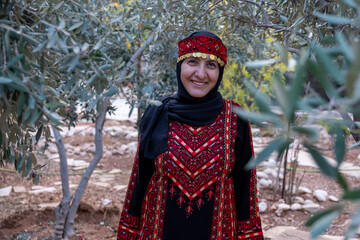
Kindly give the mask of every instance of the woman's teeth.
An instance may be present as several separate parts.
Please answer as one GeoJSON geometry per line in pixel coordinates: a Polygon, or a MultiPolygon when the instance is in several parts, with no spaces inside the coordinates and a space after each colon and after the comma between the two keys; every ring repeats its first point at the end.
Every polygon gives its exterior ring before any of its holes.
{"type": "Polygon", "coordinates": [[[195,84],[201,86],[205,84],[203,81],[203,83],[194,81],[191,81],[195,84]]]}

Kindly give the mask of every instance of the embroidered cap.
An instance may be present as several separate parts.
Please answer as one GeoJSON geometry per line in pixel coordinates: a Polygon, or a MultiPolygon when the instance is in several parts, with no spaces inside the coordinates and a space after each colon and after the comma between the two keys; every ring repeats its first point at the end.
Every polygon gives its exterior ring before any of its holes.
{"type": "Polygon", "coordinates": [[[227,49],[223,43],[218,39],[206,36],[197,36],[193,37],[189,37],[182,40],[178,43],[179,51],[177,62],[181,61],[191,56],[195,57],[199,57],[206,58],[206,53],[210,55],[210,59],[218,62],[222,66],[226,65],[227,61],[227,49]]]}

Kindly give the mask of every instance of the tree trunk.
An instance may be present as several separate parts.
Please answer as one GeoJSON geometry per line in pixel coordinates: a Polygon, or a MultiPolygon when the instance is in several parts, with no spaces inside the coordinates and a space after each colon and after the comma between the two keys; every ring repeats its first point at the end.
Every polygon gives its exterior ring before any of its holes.
{"type": "Polygon", "coordinates": [[[63,198],[60,204],[54,209],[55,213],[56,219],[55,229],[51,237],[55,240],[59,240],[63,239],[63,230],[65,225],[66,217],[67,217],[72,197],[70,191],[69,185],[68,170],[66,153],[63,141],[61,136],[58,130],[54,127],[52,127],[55,138],[58,151],[60,160],[60,171],[61,175],[62,187],[63,198]]]}
{"type": "MultiPolygon", "coordinates": [[[[357,131],[351,131],[351,133],[355,141],[358,142],[360,141],[360,127],[354,124],[353,129],[351,130],[355,130],[357,131]]],[[[353,118],[354,122],[360,122],[360,112],[357,112],[353,114],[353,118]]]]}
{"type": "Polygon", "coordinates": [[[84,174],[80,182],[69,210],[66,220],[64,228],[64,239],[66,240],[71,238],[74,234],[73,227],[74,229],[74,220],[78,207],[89,180],[93,172],[103,155],[102,132],[108,107],[108,103],[105,99],[100,107],[101,110],[96,120],[95,133],[95,145],[96,149],[95,154],[84,174]]]}

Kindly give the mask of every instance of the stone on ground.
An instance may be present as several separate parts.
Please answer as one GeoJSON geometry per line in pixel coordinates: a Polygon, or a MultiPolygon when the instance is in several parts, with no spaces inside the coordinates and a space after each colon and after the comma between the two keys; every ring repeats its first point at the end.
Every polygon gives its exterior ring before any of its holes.
{"type": "Polygon", "coordinates": [[[327,200],[328,193],[326,191],[319,189],[318,189],[314,191],[313,195],[319,202],[323,202],[327,200]]]}
{"type": "Polygon", "coordinates": [[[51,192],[49,193],[57,191],[57,189],[53,187],[43,187],[41,188],[29,191],[29,194],[38,194],[40,193],[51,192]]]}
{"type": "MultiPolygon", "coordinates": [[[[278,226],[270,229],[266,231],[264,231],[264,235],[265,239],[278,240],[309,240],[311,239],[310,234],[309,232],[302,231],[295,228],[296,227],[288,226],[278,226]]],[[[315,239],[318,240],[342,240],[343,238],[344,237],[336,236],[322,235],[315,239]]],[[[354,238],[350,240],[360,240],[354,238]]]]}
{"type": "Polygon", "coordinates": [[[58,206],[60,204],[58,202],[55,202],[51,203],[42,203],[38,205],[40,208],[54,208],[58,206]]]}
{"type": "Polygon", "coordinates": [[[12,186],[8,186],[8,187],[1,188],[0,191],[0,197],[5,197],[10,195],[12,188],[12,186]]]}
{"type": "Polygon", "coordinates": [[[310,204],[312,203],[308,204],[306,204],[302,206],[302,210],[303,209],[309,212],[314,213],[318,211],[319,209],[320,211],[320,205],[315,203],[310,204]]]}
{"type": "Polygon", "coordinates": [[[21,193],[26,192],[26,190],[24,186],[14,186],[13,189],[15,193],[21,193]]]}

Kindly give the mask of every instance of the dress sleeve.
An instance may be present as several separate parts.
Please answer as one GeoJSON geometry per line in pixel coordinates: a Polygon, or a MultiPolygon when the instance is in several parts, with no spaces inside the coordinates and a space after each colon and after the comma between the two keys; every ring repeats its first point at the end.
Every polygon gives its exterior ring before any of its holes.
{"type": "Polygon", "coordinates": [[[124,203],[123,212],[122,210],[118,229],[117,240],[135,240],[139,239],[138,234],[139,233],[142,202],[145,195],[148,184],[154,172],[154,161],[151,159],[146,159],[139,157],[139,148],[138,148],[133,167],[124,203]]]}
{"type": "Polygon", "coordinates": [[[237,239],[258,240],[264,240],[262,229],[258,206],[256,176],[256,169],[247,170],[243,169],[254,154],[251,131],[249,123],[244,121],[238,117],[237,133],[235,143],[235,163],[233,171],[233,176],[235,195],[235,200],[237,216],[237,239]]]}

